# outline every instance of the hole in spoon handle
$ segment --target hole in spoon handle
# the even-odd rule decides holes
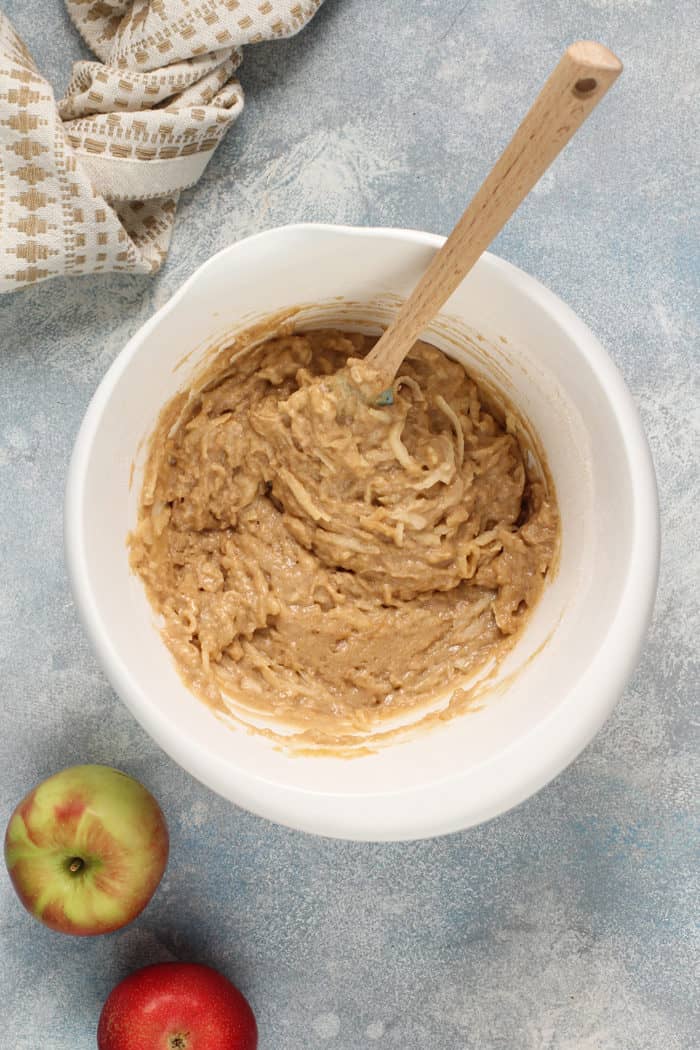
[[[593,77],[585,77],[578,80],[575,84],[573,90],[575,95],[582,98],[590,96],[596,89],[598,85],[597,80]]]

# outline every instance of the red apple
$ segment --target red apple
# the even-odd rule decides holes
[[[133,973],[114,988],[105,1002],[99,1021],[97,1036],[98,1050],[257,1050],[257,1026],[251,1007],[241,993],[229,980],[212,968],[192,963],[167,962],[146,967]]]
[[[157,888],[167,863],[169,843],[167,825],[157,801],[138,781],[115,769],[99,765],[84,765],[67,768],[39,784],[17,805],[8,825],[5,838],[5,860],[13,885],[26,909],[44,924],[60,932],[90,936],[115,930],[130,922],[143,910]]]

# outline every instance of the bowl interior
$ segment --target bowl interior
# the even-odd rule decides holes
[[[360,838],[404,838],[447,831],[486,819],[527,796],[562,768],[587,742],[610,710],[631,667],[646,624],[650,599],[638,594],[638,623],[629,624],[627,645],[611,650],[636,559],[645,556],[655,577],[653,522],[640,554],[640,520],[653,504],[653,473],[645,509],[633,476],[645,448],[634,409],[615,369],[589,332],[562,303],[531,279],[492,256],[485,255],[449,302],[428,335],[429,341],[462,360],[474,375],[501,389],[532,425],[545,450],[563,516],[560,566],[516,647],[502,666],[482,707],[376,753],[355,759],[290,755],[259,735],[228,727],[185,688],[163,643],[139,580],[129,571],[125,538],[136,519],[146,440],[164,403],[186,383],[210,348],[259,317],[306,304],[298,323],[316,327],[331,319],[347,327],[387,322],[398,298],[409,292],[441,239],[403,231],[289,227],[240,242],[211,259],[132,340],[103,381],[85,419],[71,465],[66,518],[69,569],[84,622],[112,684],[152,736],[189,771],[222,794],[263,815],[311,831]]]

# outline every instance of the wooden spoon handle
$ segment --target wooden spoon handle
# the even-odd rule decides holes
[[[391,383],[410,348],[518,207],[525,197],[605,94],[622,70],[622,64],[612,52],[597,42],[581,41],[570,46],[565,52],[510,142],[440,250],[436,254],[415,288],[392,323],[366,358]]]

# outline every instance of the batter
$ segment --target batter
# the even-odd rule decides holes
[[[378,379],[362,360],[376,338],[326,330],[281,335],[241,354],[222,353],[202,389],[177,396],[164,410],[151,441],[137,529],[129,538],[132,566],[144,583],[151,603],[164,619],[163,634],[188,685],[211,704],[226,710],[227,694],[251,709],[306,728],[339,726],[359,730],[444,692],[508,649],[540,595],[557,548],[559,527],[555,496],[504,423],[507,413],[491,407],[462,367],[428,344],[418,342],[405,361],[393,390],[393,404],[378,408],[370,395]]]

